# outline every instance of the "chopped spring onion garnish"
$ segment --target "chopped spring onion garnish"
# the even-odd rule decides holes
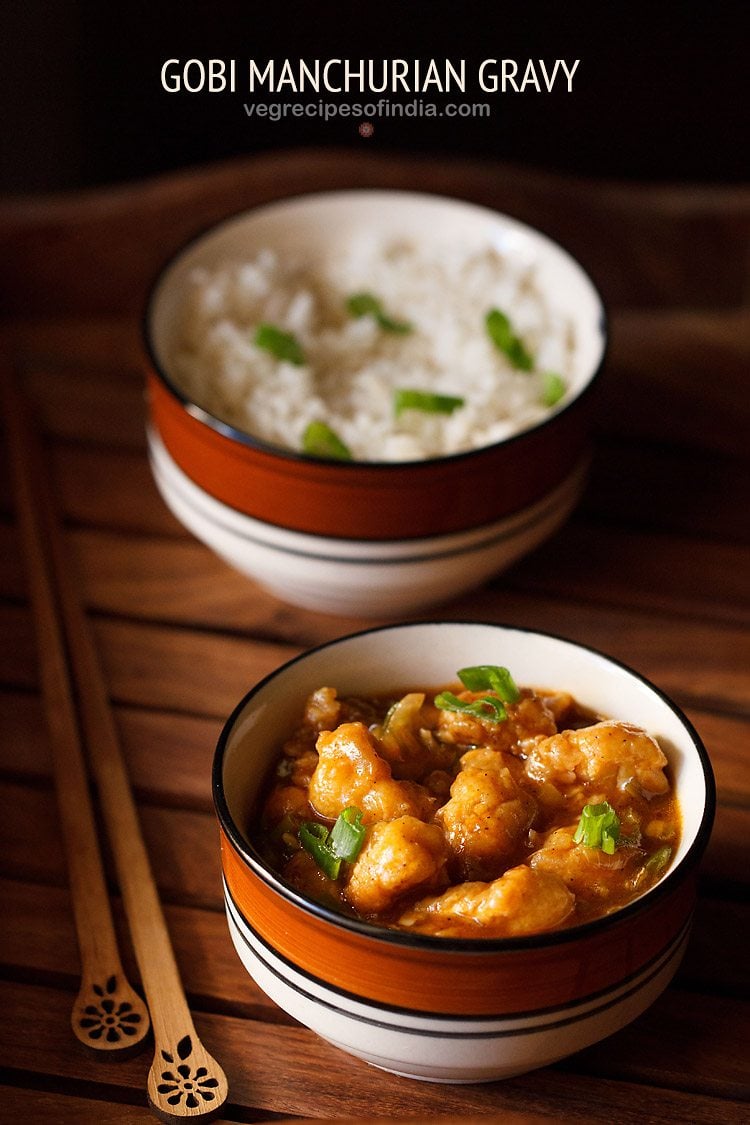
[[[303,350],[299,342],[292,333],[288,333],[269,323],[263,323],[257,326],[254,338],[255,345],[269,352],[278,359],[300,367],[305,364],[305,358]]]
[[[302,442],[302,449],[304,453],[319,458],[349,461],[353,459],[352,454],[348,447],[325,422],[316,420],[309,423],[303,435]]]
[[[326,826],[317,822],[308,821],[301,824],[299,830],[299,839],[302,846],[313,858],[317,864],[329,878],[336,879],[339,873],[341,862],[340,857],[335,856],[328,843],[329,831]]]
[[[357,857],[364,841],[366,829],[362,822],[363,813],[354,806],[349,806],[340,813],[330,833],[329,842],[331,849],[336,856],[349,862],[353,862]]]
[[[573,838],[575,843],[583,843],[585,847],[598,848],[610,855],[614,854],[620,835],[620,821],[615,811],[607,801],[596,804],[587,804],[583,809],[579,823]]]
[[[408,322],[395,319],[385,313],[380,300],[372,294],[367,292],[362,292],[351,295],[347,300],[346,307],[351,316],[358,318],[365,316],[372,316],[384,331],[401,334],[406,334],[412,331],[412,325]]]
[[[417,410],[425,413],[440,414],[450,414],[465,404],[465,399],[461,397],[407,389],[396,389],[394,393],[394,410],[397,418],[406,410]]]
[[[466,689],[475,692],[489,690],[496,694],[483,696],[472,701],[461,700],[449,691],[444,691],[435,696],[435,705],[440,709],[463,713],[484,721],[499,722],[507,720],[507,712],[503,704],[516,702],[520,697],[520,692],[507,668],[493,665],[480,665],[463,668],[457,674]]]
[[[472,701],[459,700],[454,694],[448,691],[444,691],[436,695],[434,702],[439,709],[466,714],[487,722],[501,722],[507,718],[507,712],[502,702],[494,696],[483,696]]]
[[[504,353],[514,367],[520,370],[529,371],[533,368],[533,359],[520,338],[514,331],[507,315],[497,308],[493,308],[487,314],[485,320],[486,329],[492,341],[498,349]]]
[[[465,668],[458,671],[458,677],[467,689],[473,691],[492,690],[506,703],[516,703],[520,697],[520,692],[511,674],[507,668],[500,666],[480,665]]]
[[[663,846],[655,851],[648,859],[644,865],[645,870],[653,877],[659,876],[669,862],[672,854],[672,848],[669,846]]]
[[[543,376],[542,401],[544,406],[551,407],[557,404],[565,395],[567,388],[565,381],[560,375],[552,372],[546,372]]]
[[[318,865],[330,879],[338,878],[342,860],[353,862],[357,857],[365,839],[366,829],[362,822],[362,811],[350,805],[340,813],[332,829],[327,829],[325,825],[314,821],[304,821],[299,830],[299,839],[302,846],[315,860]]]

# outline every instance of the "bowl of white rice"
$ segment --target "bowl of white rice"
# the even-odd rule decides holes
[[[582,267],[552,239],[508,216],[458,200],[414,192],[354,190],[295,197],[233,217],[192,241],[165,266],[148,299],[145,335],[149,361],[149,443],[154,476],[166,502],[187,527],[227,560],[289,601],[328,611],[382,616],[422,608],[479,584],[551,535],[573,508],[585,477],[592,392],[606,352],[606,318],[599,293]]]

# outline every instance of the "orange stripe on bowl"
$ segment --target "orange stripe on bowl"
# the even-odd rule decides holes
[[[651,907],[646,917],[638,914],[586,937],[530,950],[509,950],[476,953],[398,945],[354,932],[299,909],[259,878],[238,855],[228,838],[222,832],[222,864],[227,884],[235,903],[261,937],[282,956],[307,973],[339,989],[383,1005],[462,1016],[486,1016],[525,1013],[568,1004],[614,987],[655,959],[681,930],[692,910],[696,896],[692,877]]]
[[[575,469],[585,448],[589,398],[587,394],[540,427],[516,439],[483,449],[463,457],[390,466],[361,463],[338,465],[292,456],[277,455],[264,448],[240,443],[190,414],[158,375],[150,371],[148,385],[151,418],[173,460],[199,486],[216,499],[254,518],[294,530],[329,536],[371,540],[413,538],[449,533],[487,524],[524,509],[547,494]]]

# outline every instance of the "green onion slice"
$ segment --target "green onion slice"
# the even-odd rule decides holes
[[[494,696],[484,696],[472,701],[459,700],[451,691],[444,691],[435,696],[435,704],[439,709],[466,714],[486,722],[501,722],[507,718],[507,712],[502,702]]]
[[[349,806],[340,813],[332,829],[328,830],[325,825],[314,821],[303,822],[299,830],[299,839],[302,846],[313,858],[328,877],[335,880],[339,874],[342,860],[353,862],[357,857],[363,845],[367,829],[362,823],[362,812],[354,806]]]
[[[302,451],[311,456],[328,459],[353,461],[352,454],[348,447],[326,423],[315,419],[306,427],[302,440]]]
[[[525,371],[530,371],[533,367],[533,359],[520,338],[514,331],[507,315],[497,308],[493,308],[486,315],[485,322],[486,328],[491,340],[498,349],[503,352],[515,368]]]
[[[353,317],[358,318],[367,315],[372,315],[376,317],[381,314],[382,310],[381,303],[373,294],[365,292],[361,292],[352,295],[348,298],[346,304],[347,310]]]
[[[599,804],[588,804],[583,808],[579,822],[573,838],[575,843],[583,843],[585,847],[598,848],[607,854],[614,854],[620,835],[620,821],[615,811],[607,801]]]
[[[643,866],[652,878],[659,876],[668,864],[672,854],[672,847],[667,845],[656,850],[648,859]]]
[[[434,414],[450,414],[464,405],[465,399],[461,397],[420,391],[405,388],[394,390],[394,409],[396,417],[400,416],[403,411],[411,409]]]
[[[362,822],[363,813],[354,806],[349,806],[340,813],[331,831],[328,841],[332,851],[339,858],[351,863],[356,859],[363,845],[366,833],[366,829]]]
[[[299,839],[302,846],[313,858],[317,864],[330,879],[337,879],[340,870],[341,858],[334,854],[328,843],[329,831],[322,823],[307,821],[302,823],[299,829]]]
[[[303,350],[299,342],[293,334],[284,331],[269,323],[261,323],[257,328],[254,337],[255,345],[269,352],[278,359],[299,366],[304,365],[305,359]]]
[[[492,665],[478,665],[464,668],[458,671],[458,677],[468,690],[474,691],[493,690],[505,703],[516,703],[520,697],[520,691],[515,683],[511,674],[506,667]]]
[[[365,316],[372,316],[384,331],[400,334],[406,334],[412,331],[412,325],[407,322],[393,318],[384,311],[382,303],[374,294],[367,292],[360,292],[350,296],[347,300],[346,305],[347,310],[352,317],[359,318]]]
[[[545,372],[543,376],[542,401],[544,406],[551,407],[557,404],[565,395],[567,388],[565,381],[560,375],[553,372]]]

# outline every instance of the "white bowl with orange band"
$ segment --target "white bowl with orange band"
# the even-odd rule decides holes
[[[709,838],[716,802],[711,766],[696,731],[668,698],[637,674],[594,650],[550,635],[491,624],[463,622],[428,622],[386,627],[346,637],[303,654],[258,683],[238,705],[221,734],[214,761],[214,797],[221,830],[222,863],[229,929],[239,957],[259,986],[288,1013],[340,1048],[388,1071],[432,1081],[471,1082],[499,1079],[552,1063],[618,1030],[645,1010],[667,986],[679,964],[687,942],[696,895],[696,868]],[[324,684],[343,694],[369,694],[453,681],[458,667],[486,662],[509,666],[518,681],[571,692],[580,703],[596,713],[642,726],[657,736],[668,757],[683,816],[681,843],[666,876],[649,891],[619,911],[571,929],[514,939],[448,939],[385,929],[339,914],[304,897],[269,868],[247,835],[264,779],[311,692]]]
[[[379,541],[318,535],[292,530],[251,517],[220,501],[196,484],[174,461],[156,429],[148,429],[149,456],[154,479],[165,502],[181,523],[227,562],[281,598],[312,610],[348,615],[384,618],[396,617],[455,598],[481,584],[532,550],[562,525],[578,501],[586,479],[589,458],[585,457],[555,489],[525,509],[487,525],[442,535]]]

